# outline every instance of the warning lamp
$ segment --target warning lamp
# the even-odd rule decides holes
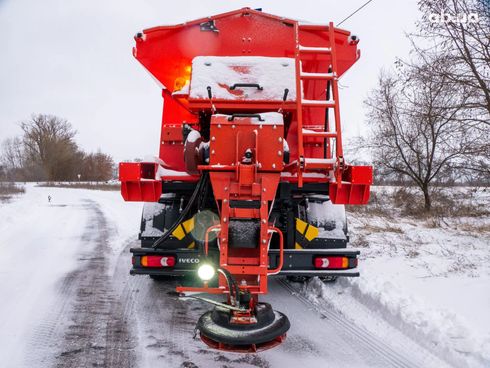
[[[180,76],[175,79],[174,84],[174,92],[182,90],[190,81],[190,77],[192,68],[191,65],[188,65],[184,67],[184,73]]]
[[[143,267],[158,268],[167,267],[171,267],[175,266],[175,257],[171,256],[142,256],[141,259],[141,264]]]
[[[345,269],[349,267],[349,259],[346,257],[333,256],[331,257],[318,257],[314,258],[314,267],[320,269]]]
[[[197,272],[200,279],[204,281],[208,281],[212,279],[214,277],[215,273],[215,268],[211,265],[207,263],[202,263],[199,267]]]
[[[183,89],[185,85],[189,83],[189,79],[187,79],[183,77],[178,77],[175,79],[174,86],[174,92],[177,91],[181,90]]]

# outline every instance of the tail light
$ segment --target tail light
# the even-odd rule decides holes
[[[357,267],[357,259],[353,257],[349,266],[349,257],[333,256],[329,256],[327,257],[314,257],[314,267],[318,269],[346,269],[350,267]]]
[[[141,259],[141,265],[144,267],[158,268],[165,267],[173,267],[175,264],[175,257],[171,256],[142,256]]]

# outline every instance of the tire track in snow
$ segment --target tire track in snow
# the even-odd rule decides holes
[[[292,285],[284,279],[279,279],[278,283],[306,305],[311,307],[323,318],[327,319],[344,331],[350,334],[352,338],[367,346],[373,351],[385,357],[393,367],[419,367],[426,366],[430,360],[431,366],[439,366],[439,364],[448,364],[442,362],[435,356],[428,357],[428,361],[423,361],[407,347],[403,350],[394,349],[388,342],[384,342],[378,337],[362,327],[357,325],[339,312],[329,306],[314,302],[302,295],[300,290]],[[418,346],[415,340],[411,346]],[[411,340],[407,336],[406,340]]]
[[[56,303],[52,303],[50,310],[41,316],[39,325],[35,328],[29,340],[25,358],[25,366],[30,367],[45,367],[53,365],[53,352],[59,349],[60,341],[63,335],[63,331],[68,327],[69,321],[71,297],[73,293],[73,277],[72,273],[61,279],[57,288],[57,293],[59,297],[56,299]],[[85,243],[90,243],[90,239],[88,229],[85,230],[81,240]],[[90,211],[92,206],[88,203],[84,203],[81,207],[84,211]],[[79,262],[82,259],[78,258]]]
[[[278,283],[307,306],[311,307],[319,313],[319,317],[323,319],[328,319],[328,321],[338,326],[340,330],[344,331],[350,335],[353,340],[366,346],[370,351],[375,352],[384,357],[392,367],[408,368],[411,367],[420,367],[419,363],[413,362],[395,351],[367,331],[356,326],[334,311],[323,306],[313,303],[308,299],[299,293],[289,282],[284,279],[279,279]]]
[[[36,349],[38,353],[30,356],[29,361],[34,362],[40,350],[43,361],[58,367],[133,367],[135,363],[134,354],[134,339],[130,333],[125,311],[126,307],[119,299],[113,281],[108,272],[111,251],[109,243],[112,230],[98,205],[94,201],[84,200],[92,215],[81,239],[85,248],[78,257],[79,268],[68,274],[62,281],[58,291],[60,304],[55,307],[48,316],[44,316],[42,326],[34,333],[35,341],[31,342],[31,346],[37,345]],[[37,364],[28,366],[40,366]]]
[[[156,281],[144,276],[129,276],[129,256],[127,250],[121,256],[121,260],[117,262],[116,278],[124,279],[125,287],[121,299],[133,299],[127,304],[131,306],[126,312],[135,317],[135,323],[132,327],[138,336],[138,343],[137,354],[140,367],[158,366],[188,368],[222,367],[271,368],[270,364],[259,354],[242,354],[226,353],[209,349],[198,339],[193,339],[195,325],[200,315],[209,309],[208,305],[202,303],[179,299],[167,294],[175,290],[177,280],[170,278],[166,280]]]

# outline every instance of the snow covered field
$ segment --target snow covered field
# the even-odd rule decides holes
[[[142,204],[123,202],[118,192],[38,187],[28,183],[25,193],[0,204],[0,294],[0,359],[2,367],[79,367],[83,366],[134,367],[160,366],[165,367],[336,367],[447,366],[490,367],[490,266],[490,220],[488,216],[462,217],[424,218],[418,220],[399,214],[384,214],[355,211],[348,214],[352,245],[362,249],[361,278],[339,280],[333,284],[324,284],[315,278],[307,284],[288,283],[283,279],[271,279],[270,292],[266,299],[290,317],[292,326],[286,342],[274,350],[244,356],[211,352],[198,340],[191,340],[196,318],[209,307],[196,302],[173,299],[166,294],[175,285],[155,282],[146,277],[131,277],[127,275],[130,265],[128,248],[136,245]],[[488,206],[490,196],[482,192],[476,195],[482,206]]]

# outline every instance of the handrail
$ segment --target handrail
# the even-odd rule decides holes
[[[271,275],[278,274],[281,270],[283,266],[284,258],[284,239],[283,234],[279,228],[275,227],[271,227],[267,230],[270,232],[277,233],[279,236],[279,261],[278,265],[275,269],[269,270],[267,271],[268,275]]]

